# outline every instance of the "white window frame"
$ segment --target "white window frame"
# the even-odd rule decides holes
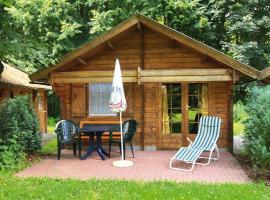
[[[89,94],[88,97],[89,95],[88,102],[88,116],[93,117],[97,116],[98,117],[110,117],[110,116],[112,117],[117,116],[117,113],[92,113],[91,108],[92,107],[91,104],[91,96],[94,95],[91,90],[91,85],[100,85],[100,87],[105,84],[109,84],[113,85],[110,83],[89,83],[88,86],[88,90]],[[108,101],[108,105],[105,105],[109,107],[109,99],[106,101]],[[100,98],[101,100],[101,97]]]

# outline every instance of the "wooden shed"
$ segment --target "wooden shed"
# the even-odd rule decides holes
[[[243,82],[259,78],[260,72],[252,67],[242,63],[198,41],[146,17],[142,15],[137,14],[102,35],[63,57],[61,62],[46,69],[37,72],[31,75],[32,81],[42,81],[50,83],[61,101],[61,115],[63,119],[70,119],[77,122],[87,120],[94,121],[119,120],[108,108],[108,104],[113,73],[116,58],[119,58],[121,66],[128,106],[127,110],[124,114],[125,119],[132,118],[138,120],[138,130],[135,137],[136,144],[145,150],[166,149],[177,149],[188,144],[186,137],[194,139],[198,129],[198,120],[203,115],[214,115],[222,118],[221,135],[218,143],[220,147],[230,148],[232,144],[233,133],[232,128],[232,93],[233,85],[238,82]]]
[[[0,103],[4,101],[7,98],[12,98],[18,95],[29,95],[31,98],[36,112],[40,122],[40,128],[41,132],[47,132],[47,90],[51,90],[51,86],[40,84],[31,83],[31,81],[27,73],[22,71],[17,68],[3,62],[0,62]]]

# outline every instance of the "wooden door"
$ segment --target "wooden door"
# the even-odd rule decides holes
[[[177,149],[183,146],[188,146],[187,137],[194,139],[196,135],[198,130],[199,118],[203,115],[207,114],[208,104],[208,92],[206,83],[189,83],[185,82],[183,83],[171,83],[161,84],[159,88],[160,100],[159,106],[160,112],[160,123],[158,136],[157,143],[159,149]]]

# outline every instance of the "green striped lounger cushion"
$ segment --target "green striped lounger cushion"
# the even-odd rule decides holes
[[[193,148],[184,147],[180,149],[176,154],[174,158],[174,159],[183,161],[188,162],[194,162],[200,155],[202,151],[202,150],[193,149]]]

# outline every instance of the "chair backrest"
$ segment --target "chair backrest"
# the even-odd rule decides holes
[[[78,129],[77,125],[72,121],[68,120],[63,120],[59,121],[56,125],[55,132],[58,136],[60,140],[69,140],[73,138],[74,134],[76,134]]]
[[[134,120],[128,120],[124,122],[122,126],[123,128],[124,139],[126,142],[130,142],[132,139],[136,131],[137,126],[137,122]]]
[[[217,141],[220,134],[220,130],[221,120],[219,117],[209,116],[204,116],[200,118],[199,127],[198,133],[196,138],[194,142],[191,147],[193,148],[207,150],[211,150],[215,145]]]

